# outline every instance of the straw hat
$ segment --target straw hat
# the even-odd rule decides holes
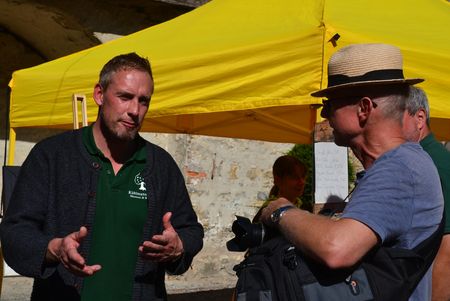
[[[425,80],[419,78],[409,79],[404,78],[402,66],[402,56],[399,48],[386,44],[354,44],[343,48],[333,54],[328,63],[328,87],[310,94],[313,96],[320,97],[329,95],[337,90],[359,86],[377,85],[384,84],[407,84],[411,85],[419,83]]]

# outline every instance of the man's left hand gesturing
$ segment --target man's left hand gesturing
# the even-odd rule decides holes
[[[148,241],[144,241],[142,245],[138,247],[141,255],[144,259],[151,260],[157,262],[171,262],[177,259],[182,255],[184,251],[182,242],[177,233],[171,224],[170,220],[172,215],[172,212],[167,212],[163,217],[163,225],[164,229],[161,235],[155,235]]]

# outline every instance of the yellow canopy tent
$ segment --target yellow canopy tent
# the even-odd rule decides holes
[[[316,118],[315,105],[321,101],[311,97],[310,93],[326,85],[326,63],[330,55],[340,47],[353,43],[379,42],[390,43],[400,47],[404,55],[406,77],[422,77],[426,79],[423,85],[429,96],[433,130],[440,139],[450,140],[450,107],[446,104],[450,98],[450,4],[444,0],[378,0],[215,0],[173,20],[99,46],[34,67],[14,72],[10,83],[11,93],[9,165],[13,163],[15,127],[69,127],[72,123],[72,94],[85,94],[88,98],[88,121],[93,121],[98,113],[91,94],[101,66],[114,55],[134,51],[151,59],[154,71],[155,93],[143,127],[143,131],[186,133],[255,139],[279,142],[309,143]],[[340,37],[336,42],[337,33]]]

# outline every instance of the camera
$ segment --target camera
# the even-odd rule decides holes
[[[248,218],[240,216],[236,216],[236,220],[232,223],[232,231],[235,235],[235,237],[227,242],[227,249],[230,251],[235,251],[240,252],[260,245],[271,237],[273,236],[275,229],[266,227],[261,223],[252,223]]]

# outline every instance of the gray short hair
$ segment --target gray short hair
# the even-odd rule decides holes
[[[429,127],[430,121],[430,111],[428,101],[426,94],[424,90],[420,88],[412,86],[410,86],[409,89],[409,96],[406,103],[406,109],[409,115],[414,116],[417,112],[419,109],[423,109],[426,113],[426,123]]]
[[[380,109],[384,117],[394,120],[402,124],[403,118],[408,97],[409,90],[407,85],[401,84],[403,85],[391,85],[372,87],[368,89],[366,94],[373,99],[376,104],[380,106]]]
[[[380,107],[385,117],[396,120],[402,123],[403,116],[407,100],[407,96],[403,94],[393,94],[374,100],[383,105]]]

